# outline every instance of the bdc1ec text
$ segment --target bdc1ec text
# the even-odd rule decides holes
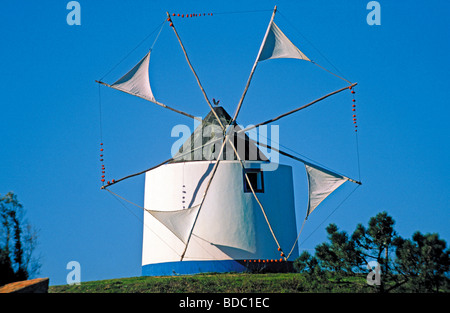
[[[187,297],[184,299],[180,300],[179,305],[180,308],[202,308],[208,310],[210,310],[213,306],[225,308],[269,308],[269,298],[265,298],[257,297],[256,298],[250,297],[244,297],[240,298],[234,297],[226,297],[221,301],[216,300],[194,299]]]

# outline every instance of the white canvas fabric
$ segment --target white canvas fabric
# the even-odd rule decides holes
[[[114,83],[110,87],[144,98],[155,101],[150,85],[148,71],[150,56],[150,50],[143,59],[127,73]]]
[[[349,179],[342,176],[312,165],[310,164],[305,164],[308,179],[309,197],[307,213],[307,218],[311,214],[316,207],[328,196],[345,182]]]
[[[277,58],[293,58],[305,60],[309,61],[311,60],[297,48],[286,36],[274,22],[272,21],[268,32],[263,43],[263,47],[261,51],[259,56],[258,61]]]
[[[149,213],[165,226],[176,236],[184,243],[186,244],[193,224],[198,211],[200,206],[198,205],[187,209],[172,211],[165,211],[145,210]]]

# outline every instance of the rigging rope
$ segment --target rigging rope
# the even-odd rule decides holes
[[[102,188],[107,191],[113,195],[135,206],[144,210],[146,210],[145,208],[125,198],[121,196],[116,193],[113,192],[107,188]]]
[[[343,204],[357,189],[360,185],[358,183],[355,188],[343,199],[329,215],[312,231],[299,245],[299,247],[302,245],[323,225],[323,223],[331,217]],[[298,239],[298,237],[293,247],[291,251],[292,252],[294,248],[297,243]],[[299,238],[300,234],[299,233],[299,237],[298,235]]]
[[[119,198],[123,199],[128,202],[134,205],[137,205],[116,194],[112,192],[105,188],[108,192],[109,191],[111,196],[118,202],[129,212],[141,223],[157,237],[165,244],[176,254],[179,256],[180,256],[178,252],[174,249],[162,238],[146,224],[145,225],[144,221],[140,218],[122,202]]]
[[[149,50],[151,51],[156,43],[156,42],[158,39],[164,27],[166,21],[164,21],[161,26],[159,31],[152,45]]]
[[[138,48],[152,35],[159,29],[160,29],[158,34],[150,49],[151,51],[163,28],[163,27],[166,22],[166,19],[164,19],[164,21],[160,24],[148,35],[140,42],[130,51],[115,65],[105,74],[98,80],[101,81],[115,69],[126,59]]]
[[[356,149],[357,158],[358,176],[359,180],[361,180],[360,167],[360,160],[359,149],[358,134],[357,130],[358,124],[357,126],[356,110],[356,106],[355,101],[356,103],[355,95],[355,91],[353,87],[351,90],[351,92],[353,97],[352,102],[353,102],[352,109],[353,114],[352,116],[355,129],[355,133]]]
[[[105,178],[105,169],[103,161],[103,135],[102,116],[102,108],[101,97],[101,93],[100,84],[98,88],[99,109],[99,116],[100,136],[100,152],[101,170],[101,176],[102,186],[104,186]]]
[[[310,60],[310,62],[324,70],[333,75],[345,81],[350,84],[353,84],[350,81],[332,72],[320,65],[315,62],[316,61]]]
[[[253,10],[237,11],[219,12],[213,13],[216,14],[222,15],[231,14],[239,14],[254,13],[269,12],[273,12],[273,9],[264,9],[266,10],[260,9],[262,10]]]
[[[102,110],[101,93],[101,89],[99,84],[98,86],[98,90],[99,108],[99,117],[100,135],[100,142],[103,142],[103,134],[102,117]]]
[[[148,211],[145,208],[133,202],[106,188],[103,188],[108,191],[112,197],[113,197],[126,209],[132,214],[148,229],[156,236],[174,252],[177,256],[181,257],[182,255],[176,251],[173,247],[162,238],[146,224],[131,210],[121,201],[119,200],[121,199],[145,211]],[[203,247],[201,247],[202,249],[203,250],[211,256],[211,258],[218,259]],[[189,259],[198,259],[198,257],[187,257],[183,255],[184,258]],[[204,239],[199,237],[196,235],[192,233],[192,236],[204,240]]]
[[[271,9],[269,10],[256,10],[236,11],[219,12],[211,13],[213,12],[207,13],[189,13],[185,14],[177,13],[172,13],[171,17],[179,17],[183,18],[196,17],[204,17],[208,16],[210,17],[214,15],[218,15],[237,14],[256,13],[261,12],[269,12],[274,11]]]
[[[359,133],[355,132],[356,145],[357,159],[358,176],[358,180],[361,181],[360,164],[359,146],[358,139],[358,134]]]
[[[319,53],[341,76],[339,76],[324,68],[316,63],[312,61],[311,62],[316,65],[317,65],[332,74],[342,79],[351,84],[351,82],[345,78],[342,76],[344,76],[340,70],[320,51],[317,47],[300,32],[291,21],[278,10],[278,12],[291,26],[298,34],[302,37]]]

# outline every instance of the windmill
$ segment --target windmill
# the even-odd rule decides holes
[[[309,216],[326,197],[346,182],[361,184],[360,182],[317,165],[262,142],[250,139],[246,134],[249,130],[275,122],[345,90],[350,90],[357,85],[331,72],[335,76],[345,80],[348,85],[288,112],[268,120],[243,129],[236,125],[247,92],[258,64],[266,60],[281,58],[299,59],[320,66],[311,60],[292,43],[274,22],[277,7],[275,7],[242,95],[232,116],[214,98],[212,106],[171,18],[178,15],[167,13],[167,19],[177,38],[189,67],[194,75],[210,111],[190,137],[173,157],[146,170],[106,183],[101,188],[116,195],[109,187],[131,177],[145,174],[144,222],[142,261],[142,275],[166,275],[205,272],[243,271],[255,264],[263,263],[274,268],[288,264],[299,255],[295,248],[304,225]],[[157,101],[151,89],[148,72],[151,49],[132,69],[112,84],[96,81],[101,84],[141,98],[192,119],[199,119],[192,115]],[[308,180],[309,197],[306,216],[298,233],[297,229],[295,211],[292,166],[277,164],[275,169],[259,147],[265,147],[304,164]]]

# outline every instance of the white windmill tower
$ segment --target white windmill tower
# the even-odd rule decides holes
[[[214,114],[209,113],[183,146],[180,153],[174,156],[174,160],[147,173],[145,181],[145,196],[144,207],[148,210],[144,214],[144,233],[142,262],[144,275],[166,275],[174,272],[182,274],[204,272],[243,271],[248,265],[243,261],[279,259],[278,247],[293,245],[297,232],[296,227],[292,170],[290,166],[278,165],[276,170],[263,170],[268,160],[251,140],[243,133],[235,134],[233,142],[237,152],[237,157],[230,144],[225,144],[219,166],[215,167],[217,163],[215,156],[222,145],[222,132]],[[232,119],[222,107],[214,107],[214,111],[224,126],[228,126]],[[263,215],[258,200],[266,208]],[[271,230],[276,234],[277,243],[273,240]]]
[[[308,61],[317,65],[302,53],[283,33],[274,22],[276,6],[243,93],[232,118],[222,107],[212,106],[189,59],[169,13],[167,21],[175,32],[188,63],[211,110],[175,156],[149,169],[106,184],[102,188],[114,194],[109,187],[125,179],[145,173],[144,223],[142,257],[142,275],[157,275],[188,274],[203,272],[243,271],[257,264],[272,268],[283,267],[299,255],[295,247],[299,236],[296,223],[292,169],[289,165],[273,164],[258,147],[265,147],[303,163],[307,172],[309,192],[309,199],[305,221],[313,210],[329,195],[346,181],[361,183],[306,161],[263,143],[251,140],[246,134],[250,129],[266,125],[303,109],[339,92],[353,88],[356,84],[345,80],[349,85],[272,119],[245,129],[238,128],[236,121],[257,65],[262,61],[277,58],[293,58]],[[112,85],[97,81],[104,85],[134,95],[191,118],[196,117],[156,101],[151,89],[148,75],[150,51],[136,66]]]

